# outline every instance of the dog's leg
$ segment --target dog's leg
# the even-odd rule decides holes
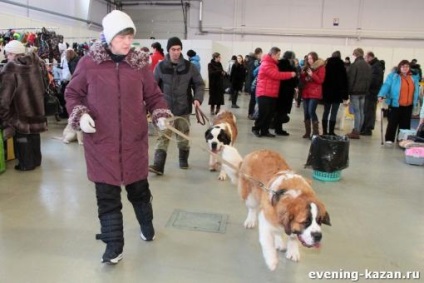
[[[300,254],[297,239],[296,235],[292,235],[294,234],[290,235],[287,243],[287,247],[286,258],[296,262],[300,260]]]
[[[218,180],[225,181],[227,179],[227,175],[225,171],[222,167],[221,165],[220,175],[219,173]]]
[[[258,207],[258,203],[257,201],[252,194],[249,194],[245,202],[246,205],[248,209],[248,214],[246,219],[244,223],[244,227],[248,229],[254,228],[256,226],[257,222]]]
[[[82,131],[77,131],[76,134],[77,134],[77,138],[78,144],[83,145],[83,135]]]
[[[274,228],[271,225],[265,218],[262,210],[259,214],[259,240],[261,245],[263,256],[268,267],[271,271],[275,270],[278,264],[278,255],[275,246]]]
[[[214,155],[210,154],[209,165],[209,169],[211,172],[216,171],[216,163],[217,163],[216,159]]]
[[[277,233],[274,235],[275,239],[275,247],[278,251],[283,252],[285,252],[287,249],[286,245],[280,233]]]

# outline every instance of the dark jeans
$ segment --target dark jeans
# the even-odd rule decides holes
[[[388,118],[388,123],[385,136],[385,140],[394,142],[395,141],[395,137],[399,129],[410,129],[412,112],[413,106],[412,108],[412,104],[411,106],[409,106],[389,107]]]
[[[252,115],[254,114],[254,110],[256,103],[256,95],[254,91],[251,91],[250,94],[250,99],[248,109],[248,115]]]
[[[263,135],[269,133],[269,129],[271,121],[275,112],[277,98],[268,97],[264,96],[260,96],[259,98],[258,96],[258,103],[259,113],[258,117],[255,121],[255,126],[254,124],[253,130],[258,130]]]
[[[317,107],[318,103],[318,99],[303,99],[304,117],[304,121],[311,120],[314,122],[319,120],[318,119],[316,112]]]
[[[365,98],[364,111],[364,121],[362,127],[361,132],[368,132],[374,130],[376,118],[377,99],[375,96],[371,96],[367,95]]]
[[[324,103],[324,110],[322,118],[322,120],[333,121],[335,122],[337,118],[338,108],[339,110],[340,103]]]

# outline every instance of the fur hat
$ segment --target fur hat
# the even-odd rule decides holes
[[[167,50],[169,53],[169,49],[173,46],[176,46],[177,45],[181,46],[181,50],[183,48],[181,40],[177,37],[172,37],[168,39],[167,46]]]
[[[25,47],[21,42],[16,40],[13,40],[6,44],[6,45],[4,49],[7,53],[20,54],[25,54]]]
[[[113,11],[106,15],[102,20],[103,32],[107,44],[111,44],[110,43],[115,36],[120,32],[128,28],[132,28],[134,31],[134,36],[136,32],[136,29],[134,23],[130,17],[125,13],[121,11],[117,10],[113,10]]]
[[[188,57],[192,57],[196,56],[196,52],[193,50],[191,49],[187,51],[187,55]]]

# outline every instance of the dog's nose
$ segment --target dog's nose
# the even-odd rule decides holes
[[[217,143],[216,142],[212,142],[211,145],[212,149],[216,149],[217,147]]]
[[[312,232],[311,234],[312,238],[313,236],[314,242],[320,242],[320,241],[322,238],[322,233],[320,232]]]

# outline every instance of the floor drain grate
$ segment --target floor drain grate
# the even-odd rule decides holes
[[[175,210],[172,215],[167,224],[167,226],[179,229],[187,230],[208,232],[217,233],[225,233],[226,229],[227,219],[228,221],[228,215],[208,213],[189,212],[181,210]]]

